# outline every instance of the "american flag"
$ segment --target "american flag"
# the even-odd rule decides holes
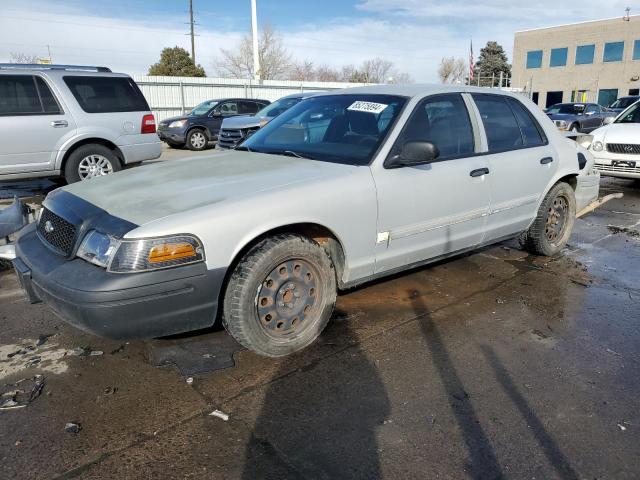
[[[471,39],[470,47],[469,68],[469,84],[473,83],[474,77],[474,57],[472,40]]]

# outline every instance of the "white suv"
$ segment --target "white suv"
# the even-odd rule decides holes
[[[23,178],[62,176],[70,183],[108,174],[119,170],[125,166],[160,157],[161,143],[156,133],[155,120],[144,97],[133,80],[125,74],[112,73],[109,68],[79,66],[0,64],[0,181]]]

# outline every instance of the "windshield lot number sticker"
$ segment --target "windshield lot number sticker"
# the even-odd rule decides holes
[[[372,102],[360,101],[356,101],[346,110],[371,113],[375,114],[379,114],[386,109],[388,105]]]

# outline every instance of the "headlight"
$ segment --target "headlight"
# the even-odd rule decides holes
[[[561,129],[566,129],[568,125],[566,121],[562,120],[558,121],[557,121],[556,125]]]
[[[120,241],[108,235],[100,233],[96,231],[90,231],[83,240],[79,249],[78,248],[77,256],[92,263],[102,267],[107,267],[113,255],[118,248]]]
[[[600,152],[603,151],[604,147],[602,142],[598,141],[592,142],[591,149],[596,152]]]
[[[120,244],[108,267],[108,271],[118,273],[126,273],[147,271],[160,269],[199,262],[204,260],[204,250],[201,243],[197,238],[187,235],[179,235],[169,237],[131,240],[123,239]]]
[[[180,128],[184,126],[187,122],[187,120],[177,120],[179,121],[174,121],[169,124],[169,128]]]

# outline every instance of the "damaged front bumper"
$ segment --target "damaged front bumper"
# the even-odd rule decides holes
[[[130,274],[116,274],[77,258],[70,260],[54,253],[42,243],[35,233],[35,224],[25,228],[16,243],[16,257],[13,261],[18,280],[29,301],[33,303],[43,302],[65,321],[80,329],[105,338],[121,339],[150,338],[169,335],[210,327],[214,323],[217,311],[218,297],[224,276],[224,269],[207,270],[205,263],[187,265],[163,270]]]
[[[575,193],[576,203],[576,211],[579,212],[592,202],[598,198],[600,182],[600,173],[594,170],[588,174],[578,175],[577,180]]]

